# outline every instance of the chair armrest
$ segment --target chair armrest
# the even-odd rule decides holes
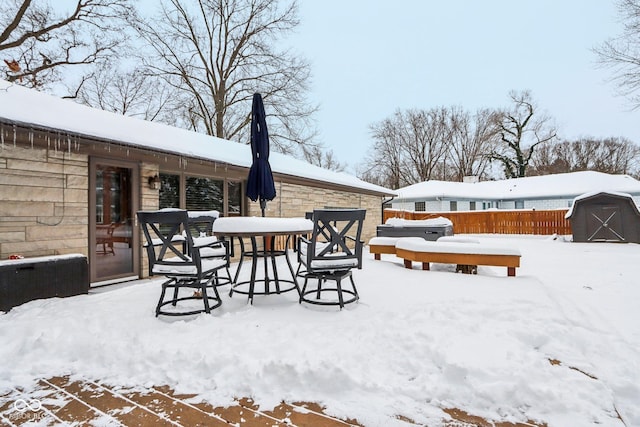
[[[229,262],[230,255],[229,250],[229,242],[224,240],[213,240],[207,237],[203,238],[198,238],[199,242],[195,244],[195,238],[194,241],[194,245],[193,250],[198,252],[198,254],[201,259],[214,258],[223,258]],[[207,243],[205,239],[209,241]]]
[[[204,237],[193,237],[193,240],[194,248],[205,247],[209,246],[210,247],[217,246],[219,247],[221,242],[217,237],[213,236],[208,236]]]

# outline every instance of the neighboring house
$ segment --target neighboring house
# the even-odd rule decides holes
[[[461,182],[428,181],[397,189],[398,196],[384,206],[402,210],[439,212],[497,209],[541,209],[539,210],[566,208],[570,207],[576,197],[582,194],[600,191],[610,191],[631,194],[636,204],[640,204],[640,181],[626,175],[613,175],[591,171],[520,178],[496,181],[470,182]]]
[[[140,246],[140,233],[134,212],[167,207],[178,207],[193,210],[217,210],[224,216],[244,215],[260,216],[260,207],[245,197],[245,184],[252,157],[250,146],[176,128],[94,109],[5,82],[0,80],[0,260],[12,254],[35,256],[78,253],[88,255],[91,283],[102,284],[146,275],[146,257]],[[363,238],[374,236],[376,227],[382,221],[381,203],[396,192],[360,180],[347,174],[333,172],[272,151],[270,161],[276,183],[277,198],[267,204],[266,217],[299,217],[315,208],[348,207],[368,209]]]

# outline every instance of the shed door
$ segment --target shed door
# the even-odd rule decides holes
[[[626,242],[624,235],[622,224],[622,214],[618,205],[597,205],[595,206],[588,206],[586,209],[586,221],[587,241],[598,241],[621,242]]]

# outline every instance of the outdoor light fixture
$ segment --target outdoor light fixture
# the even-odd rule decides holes
[[[154,176],[150,176],[148,179],[148,183],[150,188],[155,190],[159,190],[161,182],[159,177],[157,174]]]

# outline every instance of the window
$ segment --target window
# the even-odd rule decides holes
[[[421,212],[426,210],[425,202],[423,201],[419,202],[415,202],[415,211],[421,211]]]
[[[470,201],[469,204],[469,209],[472,210],[476,210],[476,202],[474,201]]]
[[[237,181],[227,181],[228,189],[228,216],[240,216],[242,211],[242,187],[241,182]]]
[[[161,185],[159,195],[159,208],[180,208],[190,210],[218,210],[222,216],[240,216],[243,211],[243,185],[241,180],[228,180],[203,177],[187,176],[183,179],[180,174],[160,173]]]
[[[186,177],[186,183],[185,196],[186,204],[185,208],[188,210],[216,210],[223,214],[224,210],[224,181],[205,177]]]
[[[180,175],[160,174],[161,185],[159,193],[159,209],[170,208],[178,208],[180,205]]]
[[[450,211],[457,211],[457,201],[450,201]]]
[[[516,200],[515,203],[515,209],[524,209],[524,201],[522,200]]]

